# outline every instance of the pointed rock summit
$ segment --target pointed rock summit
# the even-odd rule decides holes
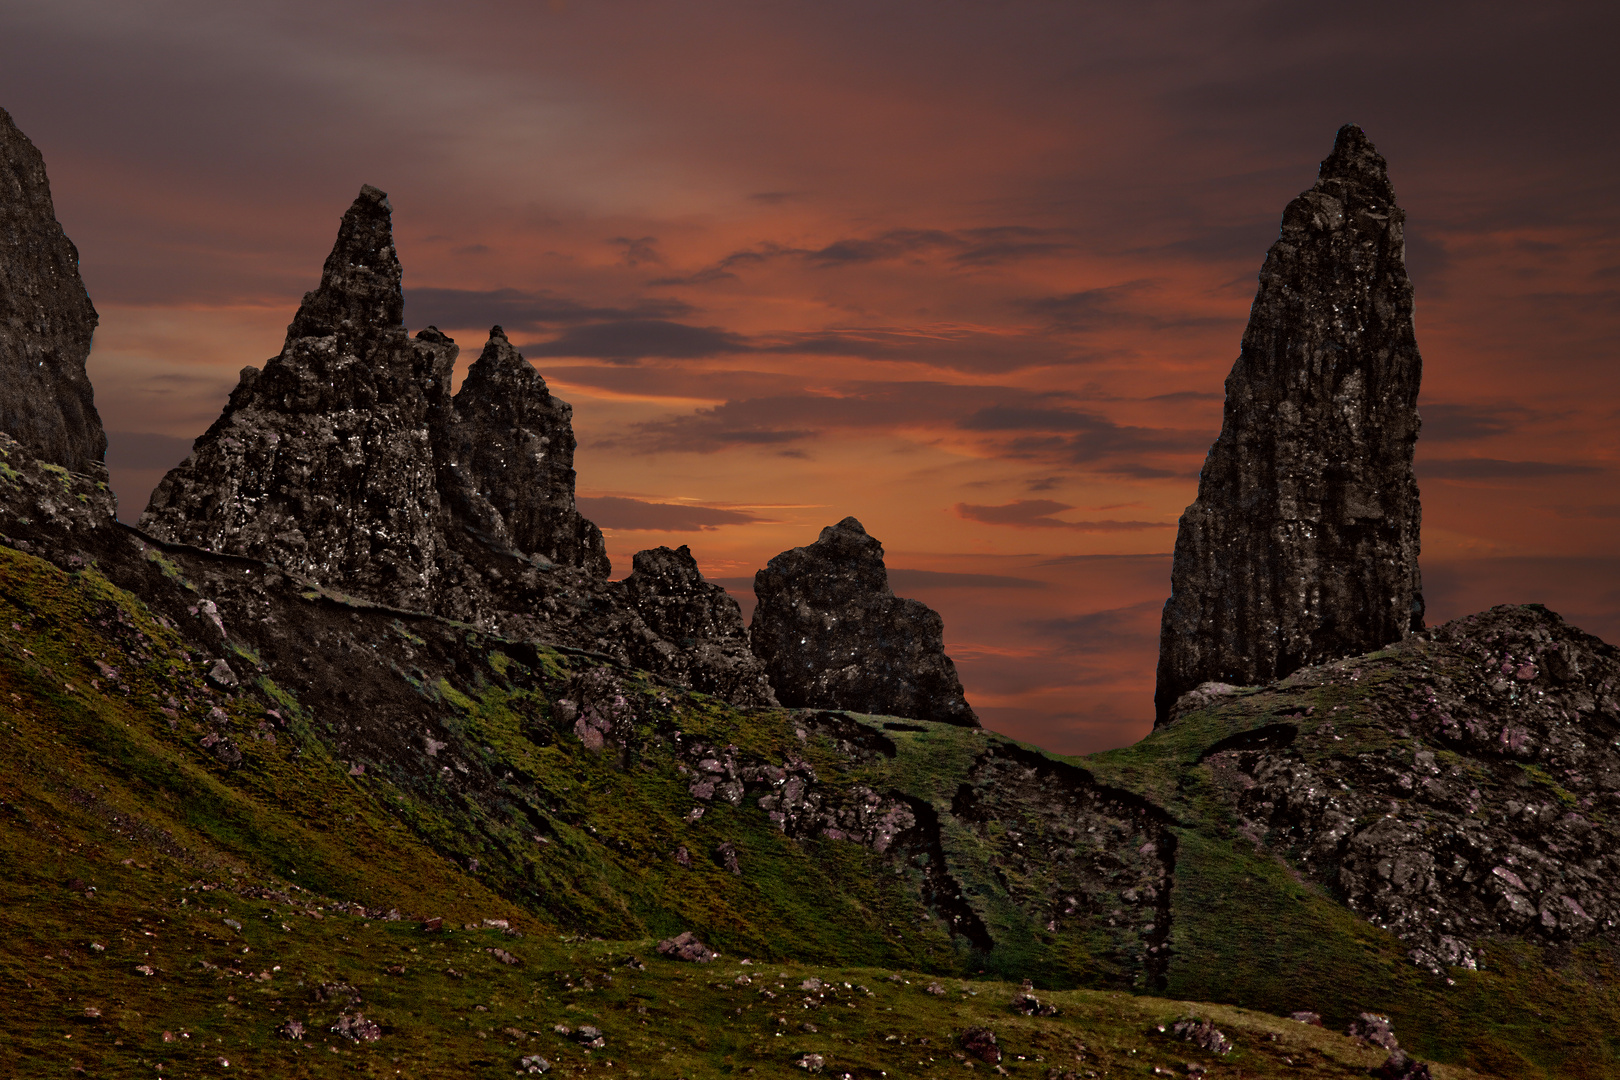
[[[160,482],[139,525],[157,538],[260,559],[340,591],[389,605],[431,612],[501,634],[599,652],[743,705],[776,704],[759,663],[750,652],[735,601],[703,580],[689,554],[643,552],[627,582],[613,583],[602,533],[576,510],[572,407],[556,397],[497,325],[453,398],[449,383],[459,347],[434,326],[409,337],[403,324],[402,271],[391,236],[391,208],[384,192],[367,185],[344,215],[318,287],[304,296],[280,353],[261,369],[246,367],[221,417],[196,441],[192,454]]]
[[[318,288],[307,295],[290,325],[282,351],[261,370],[247,366],[221,417],[196,441],[192,454],[161,481],[138,524],[161,539],[262,559],[328,584],[398,606],[429,608],[443,549],[429,419],[449,412],[448,380],[457,351],[450,339],[435,333],[410,340],[402,323],[401,269],[392,244],[389,202],[383,192],[366,185],[345,214]]]
[[[479,531],[500,545],[562,565],[579,566],[605,578],[610,568],[601,531],[577,512],[575,501],[574,439],[571,405],[551,395],[541,374],[511,345],[501,327],[496,325],[479,359],[472,364],[454,401],[454,413],[442,451],[445,491],[452,493],[451,509],[465,527]]]
[[[1311,663],[1377,650],[1422,627],[1423,604],[1418,564],[1421,510],[1411,464],[1420,423],[1416,406],[1422,369],[1413,326],[1413,290],[1404,265],[1404,213],[1395,203],[1384,160],[1358,126],[1344,126],[1315,183],[1285,208],[1280,237],[1268,252],[1238,358],[1227,380],[1223,427],[1202,469],[1197,499],[1182,516],[1174,554],[1172,592],[1163,612],[1156,698],[1157,725],[1168,723],[1177,699],[1206,681],[1245,685],[1273,681]]]
[[[823,529],[816,543],[782,552],[755,576],[755,591],[758,602],[749,630],[753,651],[763,662],[779,699],[784,706],[848,710],[906,717],[976,727],[980,722],[966,701],[953,663],[943,650],[943,621],[937,612],[918,601],[896,597],[889,586],[881,544],[852,516]]]
[[[78,251],[57,221],[42,155],[4,109],[0,109],[0,429],[41,461],[104,479],[105,436],[85,368],[98,318],[80,275]]]

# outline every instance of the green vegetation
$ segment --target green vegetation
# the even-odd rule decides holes
[[[1616,960],[1597,945],[1551,955],[1524,945],[1493,947],[1482,972],[1435,977],[1410,964],[1402,945],[1238,833],[1199,760],[1217,742],[1312,706],[1360,750],[1395,738],[1355,721],[1357,689],[1290,687],[1239,696],[1126,749],[1084,759],[1048,757],[986,732],[853,715],[832,723],[785,710],[738,710],[618,672],[629,706],[610,746],[589,751],[557,706],[589,661],[452,627],[460,658],[452,671],[428,662],[433,630],[377,616],[420,665],[393,662],[391,678],[438,717],[426,751],[341,749],[342,710],[298,695],[260,671],[257,651],[234,646],[243,693],[208,686],[208,665],[170,627],[92,568],[73,573],[0,546],[0,985],[6,988],[5,1050],[26,1074],[183,1075],[243,1075],[511,1075],[521,1055],[542,1054],[559,1072],[653,1076],[795,1075],[802,1054],[823,1054],[828,1074],[930,1076],[964,1069],[957,1036],[971,1024],[994,1029],[1012,1075],[1151,1076],[1201,1062],[1212,1076],[1361,1076],[1384,1055],[1274,1014],[1313,1008],[1337,1031],[1360,1010],[1386,1011],[1414,1054],[1499,1075],[1606,1076],[1620,1058]],[[954,799],[991,799],[1005,779],[974,773],[988,750],[1152,799],[1169,811],[1174,847],[1165,993],[1200,1005],[1097,988],[1131,985],[1125,939],[1099,922],[1048,932],[1036,907],[1055,888],[1046,865],[1006,853],[1051,831],[1037,804],[1010,802],[978,827],[951,813]],[[939,814],[938,851],[897,854],[835,837],[786,835],[759,805],[759,792],[697,804],[683,775],[697,745],[766,764],[801,761],[830,806],[864,788]],[[948,930],[926,884],[940,857],[997,942],[988,955]],[[1238,1049],[1220,1058],[1169,1038],[1157,1028],[1189,1014],[1213,1018]],[[660,960],[654,942],[693,929],[723,956],[706,967]],[[328,1030],[340,1014],[356,1011],[383,1026],[377,1042],[354,1042]],[[1022,1017],[1008,1007],[1026,977],[1063,1015]],[[599,1026],[606,1045],[590,1051],[554,1027]],[[163,575],[183,586],[181,567],[151,552]],[[306,1025],[302,1042],[276,1036],[289,1018]],[[522,936],[482,928],[503,919]],[[227,764],[216,735],[241,753]],[[419,929],[433,915],[452,933]]]

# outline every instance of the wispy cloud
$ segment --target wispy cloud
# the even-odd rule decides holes
[[[1052,515],[1076,509],[1073,505],[1050,500],[1020,500],[1000,505],[956,504],[954,508],[957,515],[967,520],[1022,529],[1061,529],[1095,533],[1129,532],[1173,527],[1172,523],[1117,520],[1065,521]]]
[[[575,500],[581,513],[604,530],[671,532],[700,532],[713,531],[723,526],[756,524],[767,520],[744,510],[679,503],[661,503],[620,496],[582,496]]]

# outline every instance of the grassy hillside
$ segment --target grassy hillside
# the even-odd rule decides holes
[[[961,1067],[959,1037],[970,1024],[994,1028],[1014,1075],[1186,1075],[1189,1061],[1220,1075],[1361,1075],[1384,1056],[1327,1031],[1230,1007],[1319,1011],[1337,1031],[1362,1010],[1388,1012],[1412,1053],[1499,1075],[1612,1076],[1620,1016],[1611,992],[1614,958],[1596,945],[1550,952],[1504,942],[1480,971],[1432,975],[1411,963],[1400,940],[1349,913],[1336,897],[1242,835],[1198,762],[1207,750],[1289,705],[1247,697],[1125,750],[1082,760],[1056,758],[981,731],[878,717],[733,708],[575,653],[490,638],[467,628],[277,582],[230,587],[263,567],[151,547],[70,570],[0,546],[0,889],[7,1046],[22,1074],[57,1075],[79,1063],[93,1075],[223,1075],[225,1067],[255,1075],[512,1073],[521,1055],[540,1053],[559,1069],[655,1076],[786,1073],[807,1052],[852,1075],[932,1075]],[[1175,1041],[1158,1027],[1192,1014],[1213,1017],[1239,1048],[1223,1058]],[[677,965],[652,953],[657,939],[692,929],[723,955],[711,966]],[[1024,978],[1063,1015],[1024,1017],[1008,1007]],[[327,1029],[356,1010],[382,1026],[376,1042],[354,1042]],[[608,1041],[590,1052],[557,1026],[600,1026]],[[274,1035],[290,1017],[310,1031],[302,1042]],[[432,916],[453,932],[419,929]],[[832,989],[798,990],[812,976]]]

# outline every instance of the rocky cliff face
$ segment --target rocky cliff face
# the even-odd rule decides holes
[[[787,706],[853,710],[976,726],[979,720],[967,704],[954,665],[943,649],[943,622],[938,614],[919,601],[897,598],[889,587],[881,544],[867,534],[859,521],[852,517],[824,529],[815,543],[778,554],[754,578],[758,604],[749,630],[753,651],[763,662],[780,701]]]
[[[1264,706],[1269,721],[1211,747],[1203,759],[1252,838],[1288,856],[1306,873],[1337,891],[1357,913],[1403,938],[1417,962],[1429,968],[1475,967],[1480,940],[1505,935],[1564,943],[1612,932],[1620,921],[1620,675],[1620,652],[1539,606],[1501,606],[1452,622],[1385,652],[1304,669],[1247,703]],[[1235,699],[1224,708],[1236,712],[1246,703]]]
[[[453,418],[445,431],[439,452],[442,489],[449,494],[448,509],[461,526],[482,534],[494,543],[562,565],[580,567],[604,578],[610,571],[601,530],[578,513],[575,503],[574,439],[571,406],[550,394],[543,378],[510,343],[497,325],[478,360],[472,364],[453,402]]]
[[[1419,426],[1416,404],[1422,367],[1413,327],[1412,288],[1404,267],[1403,211],[1396,205],[1384,161],[1359,127],[1342,127],[1315,184],[1286,207],[1280,237],[1268,253],[1239,357],[1227,381],[1223,428],[1202,470],[1197,498],[1182,517],[1175,550],[1171,597],[1164,608],[1156,698],[1158,724],[1166,723],[1177,698],[1205,681],[1262,684],[1309,664],[1377,649],[1423,625],[1418,565],[1420,504],[1411,464]]]
[[[223,414],[196,443],[191,456],[162,480],[140,520],[140,527],[160,538],[269,561],[310,578],[398,606],[428,608],[443,547],[439,529],[439,502],[429,428],[429,415],[445,411],[455,347],[439,334],[410,340],[402,324],[401,269],[391,239],[390,207],[383,192],[366,186],[345,215],[318,288],[307,295],[291,324],[281,353],[260,369],[245,368]]]
[[[646,669],[670,673],[674,680],[693,689],[739,703],[778,705],[762,662],[753,655],[738,604],[720,587],[704,580],[687,546],[674,549],[663,547],[637,552],[633,557],[633,573],[619,585],[623,595],[651,634],[637,636],[628,643],[631,662]]]
[[[388,605],[445,615],[489,631],[596,651],[749,705],[774,703],[752,657],[736,645],[741,626],[727,627],[723,611],[697,616],[713,593],[691,564],[678,601],[689,614],[680,644],[647,625],[635,600],[658,588],[612,586],[602,534],[576,511],[571,412],[497,327],[454,398],[448,386],[458,347],[433,326],[410,338],[403,324],[402,271],[391,236],[391,208],[384,193],[368,185],[345,214],[318,288],[304,297],[280,353],[262,369],[246,368],[221,417],[198,439],[191,456],[163,479],[140,521],[141,528],[160,539],[263,560],[319,583]]]
[[[98,317],[80,276],[78,252],[57,221],[42,156],[5,110],[0,109],[0,428],[40,460],[101,479],[106,440],[85,367]]]

